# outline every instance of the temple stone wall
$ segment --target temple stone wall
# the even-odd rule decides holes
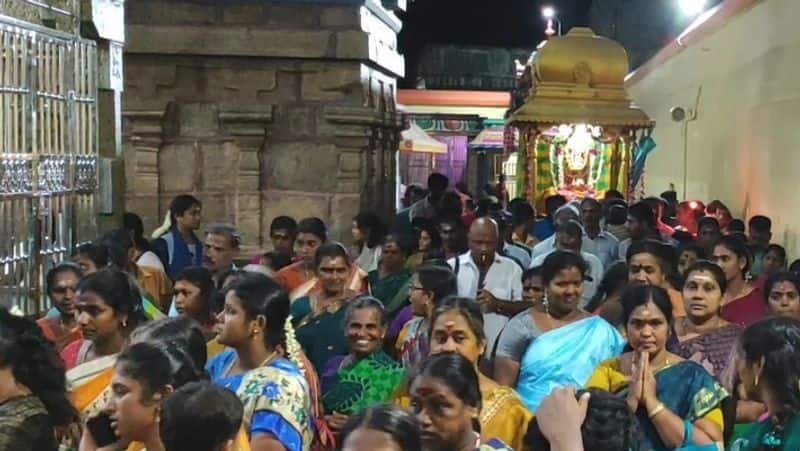
[[[43,8],[17,0],[0,0],[0,14],[33,24],[47,26],[53,29],[70,33],[74,31],[75,21],[70,17],[60,14],[53,13],[48,11]],[[48,0],[48,4],[63,11],[66,11],[72,14],[78,14],[70,0]]]
[[[345,2],[330,5],[304,2],[139,0],[127,3],[127,39],[123,109],[123,135],[126,182],[126,209],[141,214],[149,231],[160,222],[174,194],[192,192],[204,202],[204,222],[234,221],[244,233],[247,246],[266,245],[269,224],[275,216],[286,214],[299,218],[317,215],[328,222],[336,239],[348,236],[352,218],[361,208],[389,213],[394,206],[395,155],[401,122],[395,108],[396,78],[402,74],[404,64],[396,49],[396,34],[401,24],[392,12],[372,0]]]
[[[636,78],[627,86],[636,103],[657,122],[652,135],[658,146],[648,157],[645,175],[648,193],[660,193],[674,184],[681,198],[705,200],[720,199],[731,209],[735,217],[747,218],[765,213],[773,219],[773,242],[785,246],[790,257],[800,257],[800,216],[797,199],[792,193],[797,183],[800,154],[796,149],[800,136],[797,125],[800,118],[800,87],[796,80],[800,65],[800,30],[795,23],[800,14],[800,2],[793,0],[774,0],[754,3],[721,22],[713,16],[703,26],[713,31],[686,40],[680,52]],[[669,110],[678,106],[696,111],[688,122],[675,122]],[[752,40],[747,34],[762,29],[764,36]]]

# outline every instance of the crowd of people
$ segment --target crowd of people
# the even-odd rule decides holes
[[[383,218],[366,211],[353,218],[351,247],[333,241],[321,218],[276,217],[269,230],[272,248],[245,263],[240,251],[244,238],[231,224],[202,225],[202,202],[188,194],[175,197],[163,224],[147,239],[139,216],[127,213],[120,228],[76,249],[70,261],[57,264],[45,276],[45,289],[53,307],[34,322],[0,309],[0,450],[205,451],[255,450],[442,451],[505,450],[606,451],[663,450],[800,451],[800,262],[788,263],[785,249],[772,242],[771,220],[762,215],[739,221],[723,203],[678,202],[674,191],[629,204],[619,192],[607,191],[602,199],[568,200],[557,194],[546,199],[542,216],[526,199],[508,199],[506,191],[489,188],[475,201],[462,185],[451,189],[445,176],[432,173],[427,187],[409,186],[396,217]]]

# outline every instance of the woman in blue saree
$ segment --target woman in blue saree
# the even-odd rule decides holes
[[[606,390],[625,398],[631,411],[636,414],[642,433],[640,449],[663,451],[689,446],[697,450],[717,450],[717,444],[722,443],[724,427],[722,405],[729,395],[700,364],[682,358],[669,352],[665,347],[673,319],[670,298],[664,288],[648,285],[630,286],[622,295],[624,322],[632,351],[602,363],[597,368],[586,386]]]
[[[238,395],[244,406],[243,428],[248,432],[251,450],[284,449],[288,451],[309,451],[314,437],[314,421],[309,385],[301,370],[294,361],[295,345],[292,340],[287,340],[286,334],[289,305],[288,295],[274,282],[259,273],[245,274],[228,292],[225,300],[224,323],[218,338],[220,343],[231,348],[216,356],[206,367],[214,383],[230,390]]]
[[[545,287],[546,297],[541,306],[534,307],[518,315],[507,324],[498,341],[495,363],[495,378],[499,384],[515,387],[527,408],[534,413],[543,399],[549,395],[553,389],[569,385],[584,386],[596,364],[620,354],[624,347],[624,340],[614,327],[601,318],[592,316],[580,308],[584,276],[588,267],[580,255],[566,251],[555,251],[545,259],[541,268],[541,276]]]

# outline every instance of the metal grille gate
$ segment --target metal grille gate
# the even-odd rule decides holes
[[[46,272],[55,264],[69,256],[76,244],[94,239],[96,234],[95,203],[98,170],[97,127],[97,54],[94,42],[14,20],[0,15],[0,303],[7,306],[16,306],[26,315],[36,314],[51,306],[41,289]]]

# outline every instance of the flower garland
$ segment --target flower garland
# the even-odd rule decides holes
[[[286,357],[291,361],[296,364],[303,374],[306,374],[302,360],[299,358],[301,346],[297,340],[294,328],[292,322],[292,317],[290,314],[286,320],[284,326],[286,349]]]
[[[603,167],[604,163],[605,151],[602,149],[598,150],[596,147],[595,149],[590,150],[589,177],[588,183],[591,189],[595,190],[602,174]],[[595,164],[595,160],[597,160],[597,164]]]
[[[563,187],[565,178],[564,173],[564,152],[561,146],[567,141],[556,138],[552,138],[550,146],[550,159],[551,165],[550,169],[551,177],[554,183],[553,184],[555,188]]]

